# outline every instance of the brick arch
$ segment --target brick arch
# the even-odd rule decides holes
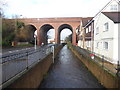
[[[72,40],[73,38],[72,44],[76,45],[76,29],[80,24],[81,19],[82,21],[82,17],[67,17],[69,18],[65,17],[67,18],[64,17],[62,18],[28,18],[24,19],[26,18],[22,19],[18,19],[21,21],[25,23],[26,24],[31,24],[35,26],[37,30],[38,35],[37,42],[38,45],[41,45],[42,40],[41,40],[40,36],[41,38],[40,33],[41,30],[40,29],[43,25],[48,24],[52,26],[53,28],[54,26],[55,32],[55,43],[59,43],[59,36],[58,29],[61,25],[66,24],[70,25],[71,26],[73,30],[72,29],[73,33],[73,37]]]
[[[67,28],[67,29],[71,30],[73,36],[73,29],[71,25],[69,24],[63,24],[59,26],[58,31],[58,43],[60,43],[60,34],[62,30]],[[72,36],[72,38],[73,38],[73,37]]]
[[[58,29],[58,32],[60,32],[64,29],[67,28],[71,30],[73,33],[73,29],[71,25],[69,24],[61,24]]]
[[[25,26],[31,26],[35,28],[37,31],[37,27],[36,24],[32,23],[25,23]]]
[[[25,27],[26,30],[28,30],[29,40],[28,38],[29,42],[34,43],[35,38],[34,37],[34,33],[37,29],[36,26],[35,26],[31,24],[26,24]]]
[[[32,24],[28,24],[24,26],[29,26],[33,27],[34,32],[36,30],[37,30],[36,26]]]
[[[47,39],[48,41],[47,33],[50,29],[54,29],[54,27],[50,24],[44,24],[40,27],[39,31],[40,37],[39,36],[41,43],[40,41],[40,45],[42,43],[44,43],[45,45],[48,44]]]

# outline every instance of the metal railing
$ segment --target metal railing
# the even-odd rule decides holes
[[[51,53],[52,53],[52,46],[56,47],[55,48],[55,49],[60,45],[56,44],[51,44],[53,45],[47,45],[39,47],[37,47],[37,49],[32,48],[21,50],[17,52],[17,51],[12,53],[8,53],[1,56],[0,59],[0,64],[2,67],[2,83],[1,81],[0,86],[3,86],[1,85],[7,82],[7,81],[11,79],[18,74],[26,70],[27,70],[33,66],[44,58]]]
[[[103,55],[99,57],[98,58],[98,54],[94,53],[91,52],[87,50],[77,46],[71,45],[79,54],[82,54],[80,55],[86,59],[92,60],[94,62],[99,65],[106,70],[111,73],[115,75],[117,74],[115,73],[119,74],[118,73],[117,69],[119,65],[118,66],[119,63],[118,61],[118,64],[114,64],[107,61],[106,62],[106,57],[103,56]],[[94,59],[91,58],[90,54],[94,54]],[[107,59],[108,59],[108,58],[107,57]]]

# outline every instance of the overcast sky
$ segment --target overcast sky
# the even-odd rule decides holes
[[[68,36],[72,34],[71,30],[67,29],[63,29],[60,34],[60,39],[63,40],[67,37],[65,36]],[[54,29],[50,29],[47,33],[48,36],[51,40],[51,38],[54,39],[55,37],[55,30]]]
[[[100,11],[98,10],[100,10],[111,0],[3,0],[6,1],[8,4],[5,10],[4,10],[6,15],[10,17],[17,15],[15,14],[22,15],[22,17],[32,18],[36,18],[51,17],[91,17],[96,16],[94,15]]]

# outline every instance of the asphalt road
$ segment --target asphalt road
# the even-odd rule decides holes
[[[16,52],[23,50],[27,49],[26,50],[28,49],[35,48],[34,46],[32,47],[33,46],[29,47],[31,46],[25,46],[23,47],[17,47],[5,48],[1,50],[0,50],[2,53],[3,54],[9,53]],[[55,44],[49,44],[45,46],[51,46]],[[36,46],[39,47],[41,46]]]
[[[22,50],[24,49],[28,49],[33,48],[35,47],[10,47],[12,48],[8,48],[2,49],[2,53],[4,54],[5,53],[9,53]]]

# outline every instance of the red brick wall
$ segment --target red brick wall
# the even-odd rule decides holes
[[[56,33],[55,34],[55,42],[58,43],[59,43],[59,37],[58,39],[59,35],[58,37],[59,33],[58,35],[58,29],[61,25],[66,24],[70,25],[73,29],[73,39],[72,37],[73,41],[73,44],[76,45],[76,29],[80,24],[80,22],[82,18],[80,17],[76,17],[72,18],[38,18],[40,19],[36,18],[32,18],[24,19],[26,18],[22,19],[17,19],[23,22],[27,25],[30,24],[35,26],[38,31],[38,40],[37,38],[38,42],[38,45],[41,45],[40,34],[40,29],[43,25],[48,24],[54,27]]]

